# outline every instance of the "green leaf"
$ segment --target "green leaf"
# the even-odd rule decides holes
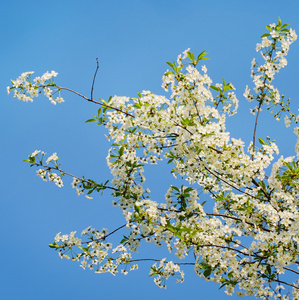
[[[225,91],[229,91],[233,90],[233,89],[230,84],[228,84],[224,86],[223,89],[224,93]]]
[[[196,122],[195,124],[192,120],[186,118],[185,120],[182,116],[181,124],[184,126],[196,126]]]
[[[210,88],[216,91],[220,92],[221,90],[221,89],[215,86],[212,86],[211,84]]]
[[[227,282],[223,283],[219,288],[219,290],[222,289],[226,284],[227,286]],[[221,280],[224,278],[221,279],[219,280]],[[224,280],[225,280],[226,279],[224,279]]]
[[[138,109],[142,107],[140,103],[134,103],[133,107],[138,108]]]
[[[49,244],[50,249],[51,248],[55,248],[56,249],[60,247],[54,240],[54,243],[53,244]]]
[[[205,270],[203,274],[205,277],[209,277],[212,271],[212,270],[209,266],[209,268]]]
[[[187,52],[187,54],[188,58],[192,61],[194,61],[195,57],[193,53],[191,52]]]
[[[272,36],[268,33],[266,33],[262,35],[261,38],[262,38],[270,36]]]
[[[280,17],[278,19],[278,26],[281,26],[282,25]]]
[[[234,272],[232,271],[228,273],[228,277],[229,279],[233,277]]]
[[[271,275],[272,271],[270,266],[268,264],[266,268],[266,269],[269,275]]]
[[[126,243],[127,242],[129,238],[127,236],[123,236],[123,239],[119,242],[122,244]]]
[[[85,252],[89,252],[89,247],[82,247],[78,246],[78,248]]]
[[[170,62],[165,62],[173,69],[175,69],[173,64]]]
[[[119,148],[118,152],[119,156],[122,156],[124,152],[124,147],[122,146],[123,147]]]
[[[260,144],[265,145],[265,143],[263,139],[262,138],[258,138],[258,139],[260,143]]]
[[[171,188],[179,192],[180,192],[179,188],[178,188],[175,186],[171,186]]]
[[[164,75],[164,76],[168,76],[170,74],[175,74],[171,71],[167,71],[169,72],[165,72]]]
[[[93,122],[97,122],[96,121],[95,119],[87,119],[89,120],[85,121],[85,123]]]
[[[289,24],[285,24],[280,27],[282,29],[288,26],[289,26]]]
[[[266,25],[266,30],[267,28],[270,32],[272,29],[269,25]]]
[[[203,56],[206,56],[208,53],[204,51],[202,51],[198,56],[197,61],[202,60],[208,60],[210,59]]]

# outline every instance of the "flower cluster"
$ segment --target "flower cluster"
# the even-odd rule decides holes
[[[180,270],[180,269],[179,265],[172,262],[173,261],[167,262],[166,263],[166,259],[161,259],[160,263],[158,268],[156,263],[152,265],[150,273],[150,276],[157,276],[153,279],[155,283],[158,287],[166,289],[165,280],[169,278],[171,276],[175,276],[179,277],[175,280],[178,282],[183,282],[184,280],[184,272]]]
[[[98,184],[94,180],[90,179],[86,180],[84,176],[81,178],[66,172],[62,171],[58,162],[59,158],[58,159],[57,153],[54,153],[46,159],[46,164],[44,164],[43,160],[46,153],[39,150],[35,150],[32,154],[31,153],[27,159],[23,161],[31,164],[31,166],[41,166],[42,168],[36,171],[38,176],[44,180],[42,181],[47,181],[47,179],[54,182],[57,186],[62,187],[63,185],[62,176],[67,175],[73,178],[71,185],[77,191],[77,195],[79,196],[85,193],[86,189],[88,193],[84,196],[88,199],[94,199],[90,195],[91,193],[105,190],[107,188],[115,190],[113,187],[107,186],[108,180],[104,183]],[[61,173],[58,176],[57,172]]]
[[[131,255],[122,244],[112,249],[112,244],[108,242],[106,244],[105,239],[108,234],[107,229],[103,228],[100,232],[91,227],[89,227],[82,231],[81,235],[91,241],[83,241],[75,236],[76,232],[72,232],[68,235],[62,235],[59,232],[54,239],[54,243],[49,245],[52,248],[59,251],[59,255],[61,258],[72,259],[72,261],[80,261],[83,269],[87,268],[94,269],[96,273],[104,273],[108,272],[114,275],[118,273],[118,269],[122,266],[121,273],[126,275],[128,270],[131,271],[138,269],[138,265],[130,263]],[[77,246],[82,252],[78,254],[73,250],[74,246]]]
[[[84,189],[82,185],[82,181],[79,178],[75,177],[74,177],[71,186],[72,184],[72,188],[76,189],[77,194],[78,196],[82,194],[84,194]]]
[[[12,91],[14,91],[14,97],[25,102],[33,102],[33,98],[38,96],[42,89],[44,91],[44,95],[50,100],[52,104],[56,105],[56,103],[61,103],[65,101],[60,96],[60,89],[56,87],[52,79],[58,75],[58,73],[54,71],[44,73],[41,77],[35,77],[32,82],[31,75],[35,72],[31,71],[29,72],[25,72],[20,75],[16,80],[11,80],[12,87],[7,86],[7,90],[8,94]],[[54,94],[58,92],[58,96],[54,99]],[[51,89],[52,86],[55,89]]]
[[[59,187],[63,187],[62,175],[63,177],[64,173],[59,170],[58,158],[57,153],[53,153],[52,155],[48,157],[46,161],[47,165],[52,162],[53,167],[49,167],[43,164],[43,159],[46,153],[40,150],[36,150],[31,154],[29,155],[28,159],[24,160],[24,162],[27,162],[31,164],[31,165],[40,166],[44,167],[44,169],[40,169],[36,171],[37,175],[44,181],[48,181],[46,180],[52,181]],[[52,171],[54,170],[59,171],[61,175],[59,175],[55,172]]]
[[[286,57],[288,53],[290,46],[297,38],[295,31],[287,28],[288,24],[282,24],[280,18],[278,24],[273,23],[265,27],[270,31],[262,36],[262,42],[256,45],[256,51],[260,53],[264,61],[263,65],[258,63],[255,58],[252,60],[251,67],[251,77],[253,78],[253,82],[255,86],[252,92],[247,85],[244,95],[248,101],[253,101],[255,98],[258,103],[257,106],[250,111],[254,114],[261,109],[261,105],[265,103],[267,105],[267,109],[273,113],[273,107],[280,107],[279,111],[273,115],[278,120],[280,120],[280,116],[283,112],[287,112],[290,114],[290,118],[286,115],[285,120],[286,127],[288,127],[292,121],[299,122],[299,116],[291,112],[289,107],[290,101],[284,99],[284,95],[281,96],[277,88],[272,85],[275,75],[279,70],[287,65],[287,61]]]

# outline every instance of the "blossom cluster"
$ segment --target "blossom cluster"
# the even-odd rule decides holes
[[[73,180],[71,184],[72,188],[76,189],[77,195],[79,196],[85,193],[85,190],[89,189],[89,192],[85,196],[88,200],[93,198],[89,195],[96,190],[98,192],[107,188],[107,186],[103,184],[98,184],[94,181],[90,179],[86,180],[84,177],[80,178],[74,175],[65,172],[60,169],[60,165],[58,162],[59,159],[56,152],[54,153],[46,159],[46,165],[43,161],[46,153],[40,150],[36,150],[31,154],[29,155],[28,159],[24,160],[24,161],[36,166],[41,166],[42,168],[36,171],[37,175],[44,181],[52,181],[59,187],[63,186],[62,176],[67,175],[73,178]],[[105,184],[109,183],[107,180]],[[57,172],[60,173],[58,176]]]
[[[61,103],[65,101],[60,96],[60,89],[56,87],[52,79],[58,75],[58,73],[54,71],[44,73],[41,77],[35,77],[32,82],[31,76],[34,72],[29,70],[29,72],[25,72],[20,75],[16,80],[11,80],[12,87],[7,86],[7,90],[8,94],[12,91],[14,91],[14,97],[25,102],[33,102],[33,98],[38,96],[41,92],[42,89],[45,96],[49,99],[52,104],[56,105],[56,103]],[[54,99],[54,94],[58,92],[58,96]],[[51,89],[52,86],[55,89]]]
[[[27,159],[23,161],[28,162],[33,165],[45,167],[36,171],[37,175],[44,181],[48,181],[46,180],[52,181],[59,187],[63,187],[62,175],[63,177],[64,173],[59,170],[58,158],[57,153],[54,153],[46,159],[46,164],[52,163],[53,167],[49,167],[43,164],[43,159],[46,153],[43,151],[39,150],[35,150],[32,154],[29,155],[28,159]],[[60,171],[60,175],[59,175],[55,172],[53,172],[53,170]]]
[[[280,108],[278,112],[273,115],[278,120],[280,120],[280,116],[282,112],[287,112],[291,115],[289,118],[286,114],[284,121],[287,128],[292,121],[299,122],[299,116],[291,112],[289,108],[289,101],[284,100],[284,95],[281,96],[277,88],[274,87],[272,83],[276,73],[287,65],[287,61],[286,57],[288,53],[291,44],[297,39],[297,35],[294,30],[286,28],[288,24],[282,24],[280,18],[278,24],[273,23],[265,27],[270,31],[262,36],[262,42],[256,45],[256,51],[260,53],[264,61],[264,64],[259,64],[255,58],[251,61],[251,77],[253,78],[253,82],[255,86],[252,91],[247,86],[244,94],[245,98],[249,101],[257,100],[258,105],[250,111],[254,114],[261,109],[261,106],[264,102],[267,106],[267,110],[271,109],[271,113],[273,113],[273,107],[279,106]]]
[[[151,267],[150,276],[152,276],[157,275],[154,280],[155,283],[158,287],[166,289],[165,280],[166,280],[171,276],[175,276],[179,277],[175,280],[178,282],[183,282],[184,280],[184,272],[180,270],[180,269],[179,265],[172,262],[173,261],[167,262],[166,263],[166,258],[160,260],[159,267],[158,268],[156,263]]]
[[[114,275],[118,273],[118,269],[122,266],[121,273],[126,274],[130,271],[138,269],[138,265],[130,263],[131,255],[127,250],[125,246],[120,245],[112,249],[112,243],[105,242],[105,238],[108,234],[108,230],[104,228],[100,231],[95,229],[90,226],[81,232],[81,236],[86,237],[91,241],[85,241],[75,236],[76,232],[71,232],[70,235],[58,233],[55,238],[53,244],[50,244],[50,247],[59,250],[59,255],[61,258],[72,259],[72,261],[80,261],[83,269],[87,268],[94,269],[96,273],[104,273],[108,272]],[[74,245],[83,251],[77,255],[73,249]]]

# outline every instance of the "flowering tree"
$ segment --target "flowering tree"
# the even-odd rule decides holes
[[[188,49],[179,55],[176,62],[168,63],[171,69],[164,74],[162,86],[167,93],[170,88],[170,99],[144,91],[135,98],[113,96],[106,101],[100,98],[97,102],[93,97],[93,87],[99,65],[94,76],[90,98],[72,90],[57,85],[53,78],[57,76],[57,72],[46,73],[32,80],[33,71],[24,73],[8,87],[8,93],[14,91],[14,97],[24,101],[31,101],[43,91],[52,104],[64,102],[60,94],[66,90],[100,106],[95,116],[85,122],[94,122],[107,128],[108,138],[112,143],[107,156],[107,162],[114,180],[100,183],[73,175],[62,169],[56,153],[46,159],[43,151],[35,151],[24,161],[39,168],[36,173],[45,181],[52,181],[59,187],[63,186],[62,178],[67,175],[73,178],[72,187],[76,189],[78,195],[84,194],[89,198],[96,192],[111,192],[114,206],[122,210],[125,220],[124,225],[109,232],[105,229],[98,230],[90,227],[82,231],[81,238],[77,237],[75,232],[64,234],[58,233],[50,247],[58,251],[60,257],[80,261],[82,268],[94,269],[96,273],[125,273],[138,268],[137,262],[143,260],[133,258],[141,243],[151,242],[159,246],[163,244],[177,256],[177,262],[165,259],[146,259],[154,261],[149,271],[158,287],[165,288],[165,280],[174,275],[179,283],[184,280],[183,265],[193,265],[197,275],[218,283],[225,288],[227,294],[252,295],[262,298],[299,299],[299,285],[296,278],[299,267],[298,253],[299,249],[299,139],[295,149],[297,157],[281,157],[272,164],[274,154],[279,152],[276,144],[268,136],[265,140],[256,136],[259,115],[263,106],[272,112],[278,121],[283,113],[286,127],[299,120],[299,116],[290,111],[290,99],[286,100],[272,84],[275,74],[287,64],[286,56],[290,45],[297,38],[296,33],[279,19],[277,24],[270,24],[256,49],[261,55],[261,61],[253,59],[251,66],[254,86],[251,90],[247,85],[244,95],[247,100],[256,102],[251,112],[256,115],[252,140],[247,149],[241,139],[233,139],[226,130],[226,118],[237,113],[238,104],[233,85],[224,81],[213,86],[205,65],[198,66],[207,57],[205,51],[196,56]],[[165,189],[165,199],[152,199],[150,190],[146,188],[144,172],[146,165],[158,163],[165,159],[171,168],[175,184]],[[126,227],[129,232],[115,247],[109,240],[110,236]],[[175,182],[177,177],[185,179],[186,185],[176,186]],[[213,211],[207,211],[204,204],[208,201],[214,204]],[[203,201],[199,195],[202,191],[206,194]],[[299,138],[299,128],[295,127],[295,133]]]

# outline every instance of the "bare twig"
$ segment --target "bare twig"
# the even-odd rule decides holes
[[[105,239],[109,236],[113,234],[119,230],[125,227],[127,225],[125,224],[121,226],[116,229],[110,233],[104,236],[103,239]]]
[[[97,57],[96,60],[97,65],[93,80],[92,84],[91,93],[91,100],[93,100],[93,93],[96,76],[99,68],[99,64],[98,59]]]

